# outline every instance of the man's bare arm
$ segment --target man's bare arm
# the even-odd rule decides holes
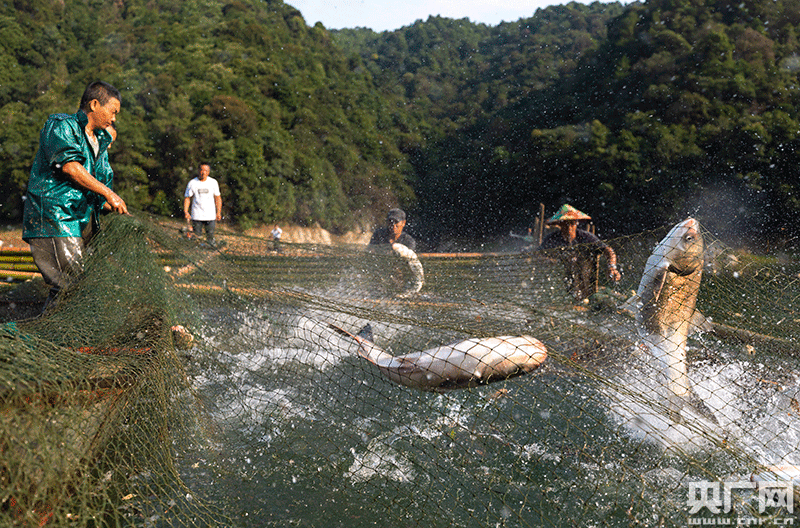
[[[183,203],[184,216],[188,223],[191,219],[190,208],[192,198],[190,197],[185,197]]]
[[[81,163],[72,161],[65,164],[62,168],[63,173],[74,183],[82,188],[96,193],[104,197],[112,210],[120,214],[128,214],[127,206],[123,200],[118,195],[105,185],[100,182],[89,173]]]

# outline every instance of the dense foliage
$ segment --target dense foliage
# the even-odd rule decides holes
[[[347,60],[322,26],[308,27],[298,11],[278,0],[221,2],[214,0],[134,0],[100,1],[19,0],[0,3],[0,165],[4,216],[18,218],[27,175],[38,141],[38,133],[48,113],[76,111],[83,88],[96,77],[113,83],[123,93],[123,111],[118,119],[119,139],[110,152],[118,190],[130,205],[160,214],[179,214],[184,187],[202,161],[211,161],[213,174],[221,183],[225,215],[243,225],[284,219],[336,229],[372,218],[372,211],[399,202],[409,204],[413,198],[410,165],[398,150],[398,126],[406,119],[381,97],[357,64]]]
[[[655,0],[631,4],[571,4],[539,10],[530,18],[494,27],[438,17],[380,34],[364,28],[329,32],[320,24],[309,28],[298,11],[280,0],[114,0],[14,0],[0,3],[0,215],[18,220],[27,176],[45,117],[52,112],[74,112],[85,84],[100,77],[123,90],[123,111],[119,119],[120,138],[111,150],[117,189],[131,206],[160,214],[179,214],[183,188],[201,161],[210,161],[223,190],[226,217],[244,226],[283,220],[341,230],[380,219],[389,204],[409,208],[415,233],[432,242],[443,235],[481,236],[528,226],[542,201],[550,210],[567,201],[595,216],[603,234],[639,231],[695,214],[714,230],[731,229],[785,241],[797,236],[796,219],[799,211],[800,6],[795,0]]]
[[[540,10],[533,18],[489,28],[435,18],[395,32],[366,38],[364,30],[346,31],[338,39],[347,45],[364,47],[362,55],[376,78],[386,86],[403,86],[409,102],[431,121],[432,140],[413,155],[420,211],[426,224],[451,232],[503,232],[509,225],[528,226],[541,201],[551,210],[567,201],[592,214],[605,232],[624,233],[673,222],[690,213],[699,216],[712,230],[783,241],[797,236],[796,219],[800,211],[799,131],[800,4],[793,0],[758,1],[652,0],[642,4],[572,4]]]

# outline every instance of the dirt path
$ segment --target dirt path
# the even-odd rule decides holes
[[[312,243],[329,245],[338,244],[361,244],[365,245],[369,242],[372,232],[358,232],[352,231],[340,236],[334,235],[319,226],[311,227],[303,227],[281,224],[282,234],[281,240],[285,242],[296,243]],[[245,232],[248,236],[253,236],[266,239],[271,239],[271,231],[274,226],[270,225],[252,229]]]
[[[28,244],[22,240],[21,231],[22,233],[21,226],[0,226],[0,249],[17,248],[28,249]]]

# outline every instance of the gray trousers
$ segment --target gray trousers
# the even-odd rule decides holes
[[[47,237],[45,238],[33,238],[28,240],[34,262],[40,271],[46,284],[50,286],[50,291],[44,309],[51,304],[58,293],[83,271],[83,265],[82,261],[85,250],[83,238],[79,237]]]
[[[199,238],[203,229],[205,229],[206,239],[209,244],[213,245],[215,242],[214,236],[216,224],[216,220],[204,221],[196,220],[192,220],[192,224],[194,235]]]

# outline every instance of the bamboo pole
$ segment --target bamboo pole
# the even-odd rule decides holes
[[[745,344],[760,344],[776,346],[788,351],[791,356],[800,356],[800,345],[787,339],[758,333],[747,330],[734,327],[720,323],[712,322],[712,332],[716,335],[722,338],[735,338]]]
[[[18,263],[18,262],[30,263],[34,262],[32,256],[28,255],[9,255],[0,253],[0,263]]]
[[[545,223],[545,205],[541,202],[539,212],[535,226],[535,236],[538,242],[537,247],[541,245],[543,238],[544,229]]]
[[[0,245],[0,255],[4,255],[8,256],[13,255],[31,255],[30,249],[26,248],[8,247],[4,248]]]
[[[0,272],[9,271],[31,271],[35,272],[39,270],[33,262],[9,263],[0,262]]]
[[[4,270],[0,270],[0,279],[5,278],[18,279],[25,280],[40,276],[40,272],[24,271]]]

